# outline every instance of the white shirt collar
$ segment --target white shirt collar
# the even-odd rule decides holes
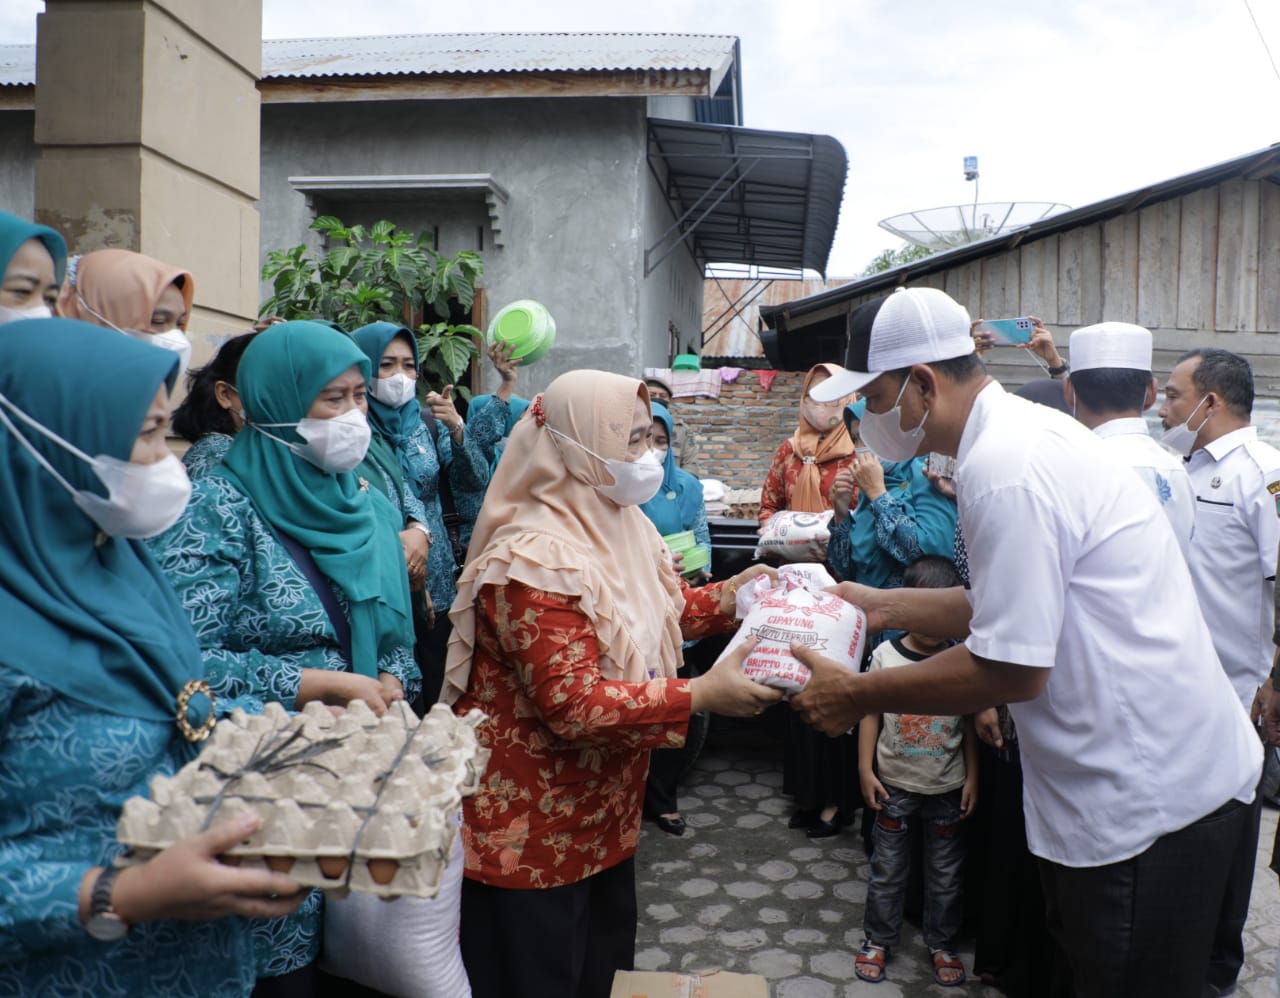
[[[1251,440],[1256,439],[1257,433],[1256,428],[1252,426],[1245,426],[1220,436],[1201,449],[1208,452],[1214,461],[1220,461],[1233,450]]]
[[[1141,417],[1123,417],[1110,420],[1094,428],[1094,433],[1101,438],[1108,438],[1121,435],[1135,435],[1150,436],[1145,420]]]

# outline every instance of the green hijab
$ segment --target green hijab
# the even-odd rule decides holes
[[[13,415],[7,406],[0,405],[0,465],[0,666],[26,674],[78,702],[117,715],[153,721],[174,721],[176,698],[186,681],[204,677],[199,645],[184,609],[143,543],[121,538],[98,539],[98,526],[76,506],[71,495],[15,437],[15,428],[74,488],[106,495],[106,489],[88,464]],[[84,453],[128,460],[156,391],[177,377],[177,355],[77,320],[54,318],[13,321],[0,336],[0,394],[14,407]]]
[[[350,605],[353,671],[376,676],[378,658],[400,646],[413,647],[413,634],[408,584],[395,509],[376,494],[361,489],[357,473],[327,474],[255,428],[255,424],[297,424],[325,385],[355,365],[368,378],[368,360],[350,337],[317,322],[291,321],[268,327],[245,351],[236,376],[248,426],[236,436],[219,472],[239,486],[272,529],[294,540],[309,551],[321,572],[346,594]],[[292,426],[272,426],[265,431],[284,440],[302,442]]]
[[[0,277],[2,277],[14,255],[23,244],[32,239],[39,239],[45,246],[54,262],[56,279],[61,285],[65,274],[67,255],[66,243],[62,236],[52,228],[32,223],[7,212],[0,211]]]

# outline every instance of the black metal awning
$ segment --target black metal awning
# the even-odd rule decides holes
[[[648,122],[649,164],[677,220],[645,253],[646,276],[684,242],[700,264],[739,264],[825,273],[838,218],[847,169],[847,157],[841,144],[831,136],[761,130],[651,118]]]

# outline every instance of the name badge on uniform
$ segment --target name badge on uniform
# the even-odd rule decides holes
[[[1267,484],[1267,489],[1275,501],[1277,516],[1280,517],[1280,480]]]

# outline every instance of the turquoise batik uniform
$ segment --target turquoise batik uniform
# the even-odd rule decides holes
[[[456,449],[446,427],[437,421],[434,442],[421,415],[421,406],[415,398],[396,409],[370,396],[368,401],[370,426],[391,448],[398,458],[406,485],[422,504],[426,524],[437,541],[430,546],[427,567],[427,589],[437,613],[446,614],[456,595],[454,580],[456,563],[448,540],[439,493],[439,479],[442,468],[447,470],[454,502],[460,516],[474,504],[477,509],[489,479],[488,461],[465,430],[462,448]],[[361,327],[351,335],[375,371],[390,342],[398,335],[405,334],[413,351],[415,366],[419,361],[416,340],[407,330],[392,323],[380,322]]]
[[[460,516],[473,496],[483,497],[488,481],[487,465],[478,450],[467,439],[461,448],[456,448],[444,424],[436,423],[437,433],[433,444],[425,422],[420,421],[405,441],[401,463],[407,465],[406,484],[421,499],[427,516],[427,525],[441,542],[431,545],[427,569],[427,586],[438,613],[446,612],[456,596],[454,580],[455,560],[447,538],[439,492],[440,469],[447,468],[455,504]]]
[[[199,638],[207,679],[218,696],[252,695],[293,709],[303,668],[346,670],[337,635],[314,588],[247,496],[232,481],[215,471],[194,485],[191,501],[179,522],[152,542],[156,557],[183,602]],[[378,671],[394,675],[404,684],[407,698],[413,696],[419,679],[410,644],[397,646],[378,659]],[[345,611],[347,599],[341,588],[330,586]]]
[[[249,995],[256,977],[247,923],[236,918],[209,922],[168,921],[136,925],[120,943],[100,943],[88,937],[78,917],[78,887],[88,868],[107,864],[122,849],[115,841],[115,823],[126,798],[146,794],[153,774],[170,775],[187,760],[185,743],[171,721],[146,721],[89,709],[28,676],[0,666],[0,796],[5,802],[0,824],[0,995],[91,995],[95,998],[169,998],[175,994],[228,998]]]
[[[181,606],[141,543],[105,536],[0,421],[0,634],[0,939],[0,994],[149,998],[185,994],[230,998],[249,994],[255,980],[249,935],[243,920],[165,921],[137,925],[120,941],[104,944],[88,937],[78,917],[79,891],[86,872],[119,854],[114,827],[125,799],[146,792],[153,774],[171,774],[193,754],[173,722],[174,703],[185,681],[202,678],[198,647]],[[15,321],[0,335],[0,397],[84,452],[127,460],[157,387],[176,376],[176,355],[69,319]],[[1,403],[0,410],[74,488],[105,492],[89,466],[25,424]],[[48,365],[49,355],[69,358],[66,364]]]
[[[855,507],[841,523],[832,527],[828,550],[828,561],[842,578],[877,588],[893,588],[901,585],[903,569],[924,554],[953,558],[958,514],[955,502],[935,489],[924,474],[925,457],[918,457],[908,461],[883,464],[886,492],[872,502],[862,492]]]
[[[663,463],[664,477],[658,493],[640,507],[663,536],[684,531],[692,531],[697,544],[705,547],[710,552],[711,542],[701,482],[691,474],[676,466],[674,447],[669,447]],[[654,419],[663,422],[670,442],[673,438],[673,418],[665,407],[656,402],[650,404]],[[712,571],[708,562],[707,571]]]
[[[220,433],[208,433],[196,440],[183,455],[182,461],[192,481],[197,481],[219,466],[234,440],[231,436]]]
[[[468,441],[477,447],[487,463],[488,474],[491,479],[504,450],[507,438],[517,422],[530,405],[530,401],[513,395],[508,402],[495,395],[478,395],[473,397],[467,410],[466,433]],[[464,545],[469,545],[471,534],[484,500],[487,485],[483,490],[462,490],[455,495],[455,504],[460,520],[460,539]]]
[[[313,557],[351,623],[354,665],[367,674],[386,672],[402,681],[407,699],[416,695],[421,679],[412,655],[413,636],[408,614],[408,588],[399,536],[400,516],[384,495],[360,483],[355,473],[326,474],[252,427],[254,423],[297,423],[324,385],[365,358],[346,335],[315,323],[295,322],[276,325],[259,335],[241,359],[236,381],[250,424],[238,434],[219,468],[196,483],[184,517],[151,544],[194,624],[210,685],[228,696],[253,695],[294,709],[303,668],[348,670],[332,623],[314,588],[280,540],[278,531],[296,539]],[[301,909],[287,918],[252,923],[258,977],[276,977],[307,966],[317,959],[321,936],[321,895],[314,890]],[[286,439],[297,438],[290,427],[273,426],[266,431]],[[351,613],[356,600],[363,613]]]

